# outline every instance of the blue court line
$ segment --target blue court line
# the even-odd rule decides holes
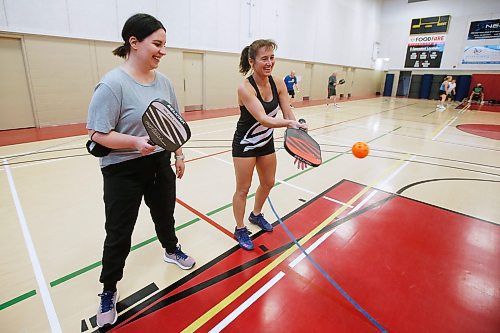
[[[382,332],[387,333],[388,331],[381,326],[371,315],[367,312],[351,297],[342,289],[338,283],[334,281],[320,265],[311,257],[299,243],[297,240],[282,221],[274,208],[269,196],[267,199],[270,206],[273,212],[280,224],[284,229],[290,238],[299,248],[303,253],[311,262],[340,293],[359,311],[372,323]]]

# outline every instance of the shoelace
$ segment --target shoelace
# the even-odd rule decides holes
[[[102,294],[98,294],[99,297],[101,297],[101,312],[104,313],[110,311],[114,306],[113,298],[114,294],[113,292],[103,292]]]
[[[180,244],[179,247],[177,247],[175,252],[174,253],[176,257],[177,260],[182,259],[180,260],[185,260],[189,257],[181,250]]]
[[[241,236],[237,237],[240,238],[244,241],[249,241],[250,239],[249,235],[253,234],[252,233],[251,231],[246,228],[242,229],[237,230],[237,233]]]
[[[257,219],[257,224],[260,225],[264,225],[266,224],[266,220],[264,218],[264,214],[260,213],[262,214],[256,215],[253,216]]]

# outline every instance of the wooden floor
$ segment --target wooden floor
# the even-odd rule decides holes
[[[234,229],[231,202],[235,184],[231,155],[231,140],[238,117],[236,110],[223,110],[214,118],[207,112],[187,115],[193,136],[183,149],[187,157],[185,177],[178,182],[177,229],[181,247],[198,261],[194,271],[183,271],[162,261],[162,252],[146,207],[141,208],[123,278],[120,284],[119,320],[113,331],[120,332],[234,331],[243,332],[315,331],[344,332],[499,332],[500,324],[500,144],[498,138],[500,113],[451,107],[439,113],[435,101],[388,98],[376,98],[342,102],[338,110],[319,102],[295,107],[295,115],[307,119],[311,135],[321,144],[324,164],[300,172],[284,149],[278,149],[277,182],[264,209],[265,216],[276,225],[274,233],[264,234],[251,225],[256,249],[251,252],[241,250],[230,235]],[[0,172],[0,245],[3,255],[0,259],[0,318],[1,332],[94,332],[98,301],[100,264],[104,234],[102,180],[97,160],[86,153],[81,125],[66,133],[7,143],[5,136],[13,137],[11,131],[0,132],[2,166]],[[306,259],[291,265],[301,254],[277,219],[279,216],[323,271]],[[349,149],[356,140],[369,143],[370,155],[364,159],[355,159]],[[334,280],[367,315],[346,299],[327,276]],[[254,178],[246,211],[250,212],[257,183]],[[276,147],[282,147],[283,129],[275,130]]]

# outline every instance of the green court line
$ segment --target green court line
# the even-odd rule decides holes
[[[50,286],[54,287],[78,276],[98,267],[102,265],[102,261],[98,261],[60,278],[50,282]],[[34,290],[31,292],[25,294],[5,303],[0,306],[0,310],[4,308],[12,305],[36,294]],[[157,240],[157,235],[131,247],[131,252],[143,247]],[[206,215],[211,216],[220,212],[228,208],[232,207],[232,202],[227,204],[207,213]],[[176,226],[176,231],[183,229],[201,220],[200,218],[196,218],[177,227]],[[287,181],[303,174],[312,170],[312,168],[308,168],[304,170],[285,179]],[[344,154],[338,154],[323,163],[326,163]],[[254,197],[256,193],[252,193],[247,196],[247,199]],[[277,182],[274,186],[275,188],[283,183]]]
[[[79,275],[80,275],[97,267],[101,266],[101,261],[98,261],[87,266],[74,272],[60,278],[51,282],[50,281],[50,286],[53,287]]]
[[[80,275],[89,271],[102,265],[102,261],[98,261],[67,275],[55,280],[50,283],[50,287],[54,287]],[[1,310],[36,294],[36,290],[34,290],[15,298],[14,299],[0,305],[0,310]],[[157,240],[157,236],[155,236],[131,247],[130,251],[134,251]],[[207,213],[206,215],[210,216],[222,211],[232,206],[232,202]],[[177,227],[176,226],[176,231],[183,229],[201,220],[200,218],[196,218]],[[314,169],[312,168],[307,168],[289,177],[284,179],[284,181],[288,181]],[[336,155],[324,161],[323,165],[349,152],[349,149],[344,152]],[[367,142],[374,141],[390,133],[388,132]],[[256,193],[253,193],[247,196],[247,199],[254,197]],[[273,186],[276,187],[283,183],[278,182]],[[392,132],[400,128],[401,126],[391,131]]]
[[[71,279],[84,273],[89,271],[102,265],[102,261],[98,261],[87,266],[74,272],[60,278],[51,282],[49,286],[54,287]],[[157,240],[157,236],[153,237],[135,245],[131,247],[130,252],[134,251],[151,243]],[[176,227],[176,231],[180,230],[186,227],[195,223],[201,219],[196,218],[180,226]]]
[[[0,304],[0,310],[2,310],[11,306],[26,299],[35,295],[36,295],[36,290],[32,290],[22,295],[8,301],[4,303]]]

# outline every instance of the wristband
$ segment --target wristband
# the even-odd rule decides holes
[[[185,158],[186,157],[182,154],[183,155],[175,155],[175,159],[178,160],[184,160]]]

